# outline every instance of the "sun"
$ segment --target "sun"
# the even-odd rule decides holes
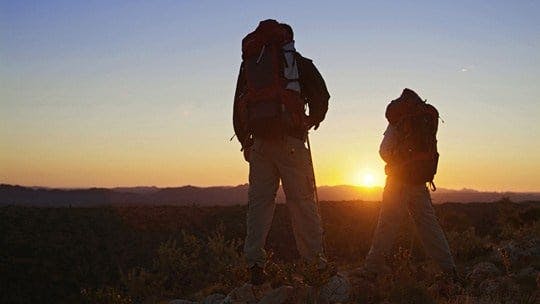
[[[370,188],[378,185],[377,180],[375,174],[373,174],[371,170],[362,170],[356,174],[355,183],[357,186],[368,187]]]
[[[375,177],[370,173],[365,173],[362,178],[362,186],[369,187],[371,187],[375,186]]]

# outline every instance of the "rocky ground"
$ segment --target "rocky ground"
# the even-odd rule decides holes
[[[316,303],[326,304],[331,303],[464,303],[472,304],[505,303],[511,304],[532,303],[540,303],[540,268],[538,264],[540,255],[540,237],[532,236],[524,239],[503,242],[498,246],[494,246],[484,261],[479,262],[460,270],[461,280],[454,281],[434,272],[435,267],[429,262],[415,264],[404,261],[398,267],[372,281],[351,276],[344,272],[332,277],[320,287],[313,287],[303,283],[300,277],[292,284],[272,287],[270,283],[259,286],[253,286],[247,283],[234,289],[229,294],[213,293],[198,302],[178,299],[167,302],[171,304],[254,304]]]
[[[425,255],[410,223],[402,223],[391,256],[387,257],[388,271],[373,280],[360,280],[349,276],[351,271],[361,266],[372,239],[380,206],[378,202],[322,202],[320,207],[325,233],[325,246],[327,255],[342,276],[328,280],[336,272],[320,275],[308,266],[300,263],[286,206],[278,204],[266,247],[270,255],[266,270],[269,276],[269,284],[254,288],[246,284],[248,277],[242,252],[245,227],[246,206],[206,207],[139,206],[86,208],[38,208],[9,206],[0,208],[0,303],[59,303],[142,304],[178,302],[193,303],[323,303],[460,303],[538,303],[540,260],[540,202],[515,203],[507,199],[492,203],[444,204],[434,206],[455,260],[463,283],[448,281]]]

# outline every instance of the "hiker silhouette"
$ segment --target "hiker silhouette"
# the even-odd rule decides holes
[[[386,111],[386,116],[389,122],[380,146],[379,152],[381,157],[387,164],[385,169],[387,176],[378,222],[370,249],[365,260],[364,266],[356,270],[355,275],[371,279],[385,270],[384,259],[390,252],[399,228],[399,223],[403,221],[407,213],[411,215],[419,237],[426,251],[438,264],[442,270],[452,278],[456,276],[455,265],[448,243],[435,214],[429,192],[426,183],[430,184],[435,191],[433,179],[436,172],[439,155],[437,151],[436,140],[437,125],[439,117],[437,110],[432,106],[423,101],[413,90],[404,89],[400,97],[390,103]]]
[[[245,160],[249,162],[249,180],[247,226],[247,233],[244,249],[251,275],[251,283],[258,286],[265,281],[264,267],[266,262],[265,242],[272,222],[275,206],[275,197],[281,180],[291,218],[297,247],[300,254],[304,259],[324,269],[327,264],[323,249],[322,228],[320,216],[314,195],[315,191],[314,178],[310,153],[305,144],[308,130],[313,126],[318,127],[323,120],[327,111],[329,95],[323,78],[311,60],[300,55],[295,48],[292,29],[289,25],[270,19],[260,22],[256,29],[242,40],[242,61],[235,91],[233,120],[235,133],[242,146]],[[309,116],[305,111],[306,105],[309,110]]]

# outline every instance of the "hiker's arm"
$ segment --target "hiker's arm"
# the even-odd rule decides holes
[[[248,135],[241,117],[241,110],[239,106],[240,105],[239,101],[239,97],[243,94],[246,86],[246,82],[244,73],[243,66],[241,65],[237,81],[234,99],[233,112],[233,121],[234,131],[237,138],[242,145],[244,144]]]
[[[384,136],[379,149],[379,153],[382,159],[388,164],[392,164],[393,162],[395,147],[396,149],[397,140],[394,128],[390,123],[387,127],[385,133],[384,131]]]
[[[309,119],[311,124],[317,126],[320,122],[324,120],[328,107],[328,101],[330,97],[324,80],[319,72],[311,60],[302,57],[299,61],[300,78],[302,94],[307,101],[309,109]]]

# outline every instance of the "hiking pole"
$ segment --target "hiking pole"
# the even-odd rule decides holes
[[[317,187],[315,176],[314,165],[312,155],[311,147],[309,137],[309,133],[307,133],[306,136],[306,140],[309,153],[310,160],[312,172],[312,176],[313,182],[314,192],[315,200],[319,214],[320,214],[319,203],[319,201]]]
[[[323,253],[325,259],[327,258],[326,255],[326,245],[325,228],[324,230],[323,225],[322,218],[320,208],[320,202],[319,202],[317,186],[315,176],[314,164],[313,162],[311,146],[309,138],[309,131],[306,135],[306,138],[307,146],[309,153],[309,157],[311,165],[314,193],[315,200],[317,212],[319,215],[320,219],[320,223],[322,231],[322,255]]]

